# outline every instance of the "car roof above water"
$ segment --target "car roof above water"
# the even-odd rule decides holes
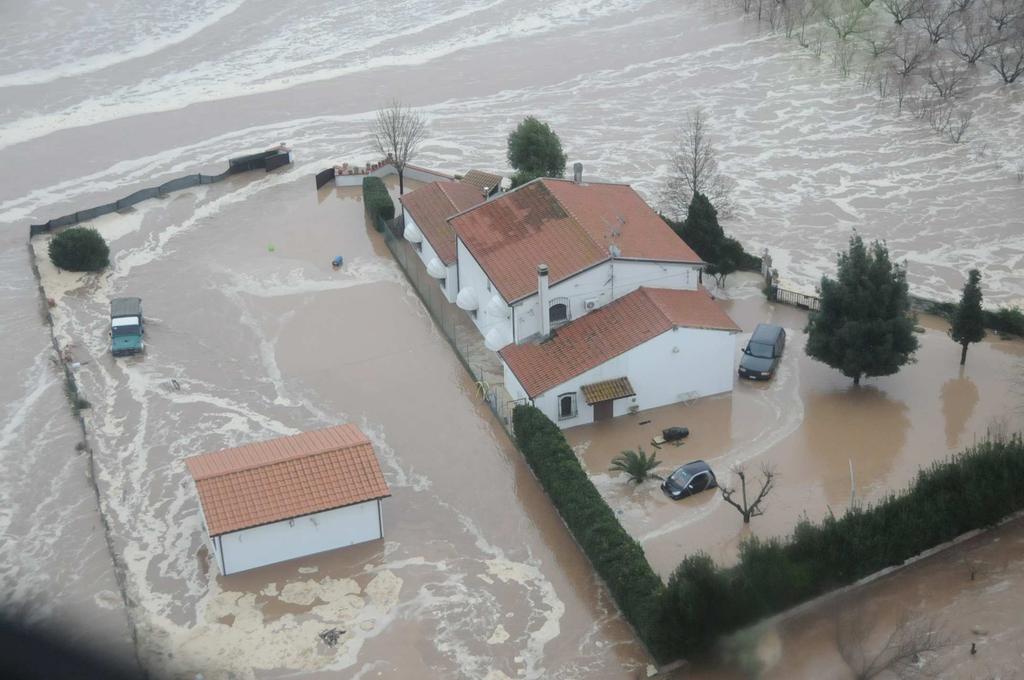
[[[141,298],[137,297],[113,298],[110,303],[111,312],[110,313],[112,318],[126,316],[140,316],[142,312]]]
[[[676,470],[681,470],[688,474],[693,474],[704,471],[711,470],[708,464],[702,460],[697,460],[685,464]]]
[[[750,342],[754,342],[770,344],[774,343],[781,333],[784,333],[784,329],[780,326],[768,324],[759,323],[752,334]]]

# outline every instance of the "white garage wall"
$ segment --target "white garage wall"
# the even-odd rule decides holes
[[[438,280],[438,284],[444,292],[446,299],[453,304],[457,293],[457,264],[455,263],[447,266],[448,273],[443,287]],[[425,266],[435,257],[441,260],[425,235],[421,243],[421,249],[417,251],[415,244],[410,243],[410,245],[417,254]],[[406,210],[406,222],[412,224],[422,235],[423,231],[415,221],[410,213]]]
[[[730,332],[687,328],[678,328],[666,332],[534,398],[534,404],[562,429],[593,422],[593,407],[585,402],[580,386],[620,377],[628,377],[636,393],[635,397],[615,400],[612,414],[616,417],[627,414],[631,405],[644,410],[682,401],[690,393],[699,398],[733,390],[736,335]],[[558,419],[557,397],[566,393],[575,393],[577,400],[577,416],[567,419]],[[513,397],[526,396],[518,382],[505,380]]]
[[[372,540],[382,538],[380,508],[378,499],[289,520],[285,520],[218,536],[213,539],[223,574],[227,575],[270,564]]]
[[[473,289],[478,302],[477,312],[473,320],[483,337],[494,327],[501,328],[505,338],[512,341],[512,325],[511,310],[506,304],[506,313],[501,317],[490,314],[486,311],[489,302],[498,292],[460,238],[457,242],[458,282],[459,290],[467,288]]]

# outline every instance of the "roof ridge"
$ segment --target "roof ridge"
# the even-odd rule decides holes
[[[318,430],[308,431],[277,438],[244,444],[190,457],[185,459],[187,466],[190,459],[211,457],[246,448],[265,445],[285,439],[291,439],[305,435],[343,428],[355,431],[361,438],[354,441],[345,442],[338,445],[325,445],[312,450],[300,453],[293,453],[270,462],[265,461],[261,462],[255,461],[240,465],[229,470],[196,475],[192,473],[193,479],[197,481],[213,479],[265,467],[270,467],[278,464],[303,458],[313,458],[329,453],[351,449],[366,444],[373,445],[368,437],[358,428],[350,424],[344,424]]]
[[[610,260],[611,258],[610,250],[603,248],[601,244],[595,241],[589,232],[583,225],[575,213],[566,206],[550,188],[545,185],[545,181],[558,178],[539,178],[539,183],[558,205],[570,216],[572,221],[588,241],[601,252],[606,254],[605,258],[596,264]],[[570,181],[563,178],[561,181]]]
[[[196,482],[228,477],[238,474],[247,473],[255,469],[266,468],[273,468],[282,465],[294,463],[299,460],[316,459],[335,453],[349,452],[361,446],[370,446],[373,453],[372,443],[367,437],[366,441],[355,442],[338,447],[333,447],[311,453],[304,454],[261,464],[256,464],[205,477],[195,479]]]

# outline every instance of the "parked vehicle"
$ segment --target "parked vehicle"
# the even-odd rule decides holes
[[[743,352],[738,371],[740,377],[752,379],[769,379],[775,374],[784,350],[786,339],[785,329],[777,325],[763,324],[758,324]]]
[[[114,356],[120,356],[138,353],[144,351],[144,343],[143,339],[144,327],[141,298],[134,297],[112,299],[110,305],[111,327],[110,333],[111,339],[111,351]]]
[[[717,480],[711,468],[702,460],[697,460],[686,464],[678,468],[664,480],[661,487],[664,492],[675,501],[695,494],[705,490],[717,487]]]

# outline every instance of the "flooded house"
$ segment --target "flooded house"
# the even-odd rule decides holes
[[[438,181],[429,183],[400,197],[404,210],[404,238],[411,244],[426,267],[427,273],[438,282],[448,301],[454,303],[458,290],[458,283],[455,233],[448,222],[448,218],[483,202],[486,194],[483,188],[464,181]]]
[[[369,438],[354,425],[342,425],[190,457],[184,461],[195,483],[215,559],[223,576],[282,561],[382,538],[383,532],[381,500],[391,496]]]
[[[703,261],[628,184],[583,182],[582,167],[577,163],[572,180],[540,178],[449,218],[455,233],[458,287],[455,304],[470,315],[490,350],[500,353],[505,385],[513,398],[531,401],[564,428],[671,403],[728,391],[732,389],[737,326],[702,286]]]

